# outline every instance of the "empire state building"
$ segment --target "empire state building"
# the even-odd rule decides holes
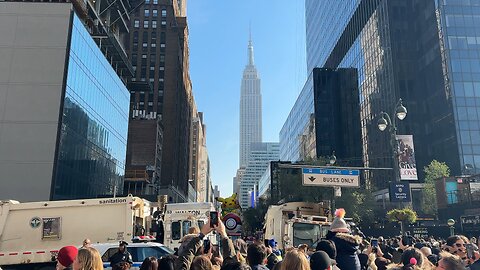
[[[240,110],[240,138],[239,161],[240,167],[245,167],[248,163],[248,158],[250,151],[251,144],[254,143],[262,142],[262,104],[260,80],[254,62],[253,44],[250,36],[248,47],[248,63],[244,70],[241,85]]]

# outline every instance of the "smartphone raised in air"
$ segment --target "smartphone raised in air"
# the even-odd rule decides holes
[[[210,211],[209,217],[210,221],[210,225],[213,229],[214,226],[218,226],[219,218],[219,213],[216,211]]]

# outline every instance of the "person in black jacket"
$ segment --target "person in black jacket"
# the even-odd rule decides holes
[[[352,235],[344,219],[345,214],[345,210],[342,208],[335,211],[335,217],[326,236],[327,240],[332,240],[335,244],[336,249],[337,253],[336,260],[338,268],[345,270],[360,270],[361,268],[360,262],[358,256],[358,250],[359,246],[362,241],[362,237]]]
[[[126,264],[127,265],[127,269],[129,269],[133,263],[132,257],[130,253],[127,251],[127,247],[128,243],[124,241],[120,241],[119,244],[119,248],[118,252],[111,256],[109,259],[110,264],[112,268],[112,270],[120,269],[124,269]]]

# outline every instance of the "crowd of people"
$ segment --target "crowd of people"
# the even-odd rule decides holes
[[[243,239],[237,239],[233,242],[228,236],[224,225],[220,219],[217,225],[212,226],[209,222],[200,229],[191,229],[189,234],[182,239],[181,246],[174,255],[165,256],[161,258],[147,257],[143,262],[139,270],[323,270],[382,270],[386,269],[401,270],[415,270],[419,269],[434,270],[480,270],[479,240],[459,235],[451,236],[445,240],[432,238],[420,239],[407,235],[385,239],[383,237],[375,238],[362,237],[352,234],[349,226],[344,219],[344,211],[336,211],[335,217],[326,236],[312,246],[304,244],[297,247],[284,250],[279,250],[274,239],[270,239],[264,242],[255,242],[248,244]],[[57,262],[57,269],[90,270],[102,270],[103,266],[100,255],[94,248],[85,245],[79,250],[72,246],[62,248],[59,252]],[[114,270],[122,270],[129,269],[131,265],[131,257],[126,249],[127,243],[121,241],[118,253],[110,257],[110,262]],[[204,237],[213,231],[220,237],[220,250],[215,249],[213,245],[205,244]]]

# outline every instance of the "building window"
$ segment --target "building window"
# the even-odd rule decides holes
[[[152,71],[156,68],[154,66],[150,66],[150,70]]]
[[[157,28],[157,21],[152,21],[152,28]]]
[[[136,49],[138,49],[138,42],[134,42],[133,44],[133,48]]]
[[[134,20],[134,26],[135,28],[139,28],[140,24],[140,21],[138,20]]]
[[[162,9],[161,14],[161,15],[164,19],[167,15],[167,10],[166,9]]]
[[[133,38],[134,42],[138,42],[138,35],[139,37],[138,31],[135,31],[133,34]]]
[[[132,54],[131,59],[132,63],[136,64],[137,62],[137,54]]]
[[[158,15],[158,10],[157,9],[153,9],[152,12],[153,17],[157,17]]]
[[[145,48],[148,47],[148,43],[145,42],[141,45]]]
[[[159,67],[159,70],[164,70],[166,68],[162,67]]]
[[[163,48],[167,47],[165,45],[165,43],[161,43],[160,45],[162,45],[159,47]]]
[[[143,23],[144,28],[148,29],[149,27],[149,21],[144,21],[144,25]]]
[[[156,5],[158,4],[158,0],[153,0],[153,4]]]
[[[162,20],[161,22],[162,26],[166,26],[166,20]]]
[[[142,59],[146,59],[147,57],[147,55],[146,54],[142,54]]]
[[[145,4],[150,4],[150,0],[145,0]]]
[[[145,9],[144,12],[144,17],[149,17],[150,15],[150,10],[149,9]]]
[[[151,43],[151,47],[154,48],[156,47],[156,43]]]
[[[137,70],[137,66],[132,66],[133,70],[136,71]]]
[[[150,77],[149,82],[153,83],[154,82],[154,78],[151,78]]]
[[[160,62],[165,62],[165,55],[161,54],[163,55],[160,55]]]

